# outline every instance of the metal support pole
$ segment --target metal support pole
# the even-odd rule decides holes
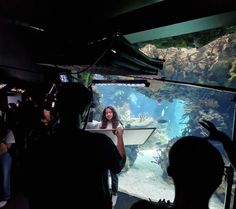
[[[236,187],[235,186],[234,192],[234,196],[233,205],[233,209],[236,209],[236,194],[235,196],[236,191]]]
[[[234,124],[233,122],[234,126],[233,139],[233,142],[236,146],[236,95],[234,98]],[[234,193],[233,208],[234,209],[236,209],[236,188],[235,186]],[[233,177],[233,182],[234,180],[234,175]]]
[[[233,182],[234,170],[232,166],[229,166],[227,169],[227,175],[226,173],[227,177],[226,175],[227,181],[227,185],[224,204],[224,209],[230,209],[231,197],[232,188]]]
[[[231,204],[232,188],[234,181],[234,168],[230,165],[227,170],[226,179],[227,177],[227,185],[224,204],[224,209],[230,209]],[[234,111],[233,126],[232,137],[233,143],[236,143],[236,111],[236,95],[233,100],[234,104]],[[236,209],[235,206],[236,208],[236,198],[234,194],[234,198],[233,209]]]

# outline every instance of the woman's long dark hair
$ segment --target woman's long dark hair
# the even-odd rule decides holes
[[[113,112],[113,116],[111,120],[113,130],[114,129],[116,129],[117,128],[119,124],[119,120],[118,115],[114,107],[110,106],[108,106],[105,108],[104,109],[102,113],[101,122],[101,129],[106,129],[107,127],[108,121],[106,117],[106,110],[109,109]]]

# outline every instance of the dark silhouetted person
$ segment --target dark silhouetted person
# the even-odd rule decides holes
[[[183,137],[174,143],[169,152],[169,165],[167,171],[169,176],[171,176],[173,180],[175,189],[175,196],[173,204],[163,203],[159,204],[150,202],[146,200],[141,200],[135,203],[131,207],[131,209],[148,209],[157,208],[192,209],[209,209],[209,201],[212,195],[221,183],[224,172],[224,162],[222,157],[220,153],[213,145],[203,138],[199,137],[191,136],[186,136],[188,137]]]
[[[0,116],[0,208],[4,207],[7,203],[11,196],[11,176],[12,160],[11,153],[10,155],[9,148],[10,150],[12,144],[15,143],[15,138],[13,133],[7,126],[7,125],[2,116]]]
[[[111,209],[112,205],[108,182],[108,170],[112,170],[115,173],[119,173],[124,166],[126,158],[124,145],[122,137],[119,139],[116,147],[110,138],[103,134],[88,132],[82,129],[82,122],[86,117],[92,99],[92,95],[91,91],[81,84],[77,83],[66,83],[58,87],[59,91],[57,97],[56,107],[59,115],[59,124],[53,134],[40,140],[30,149],[27,158],[27,178],[28,186],[26,191],[29,198],[30,209],[55,208],[92,208]],[[117,133],[121,136],[123,134],[122,130]]]

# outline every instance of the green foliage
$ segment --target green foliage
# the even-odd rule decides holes
[[[158,48],[164,48],[175,47],[180,48],[195,47],[199,48],[224,35],[234,33],[236,32],[236,26],[232,26],[230,27],[226,27],[213,29],[194,33],[171,37],[162,39],[158,39],[151,41],[140,43],[137,44],[137,47],[141,48],[148,44],[152,44],[156,46]]]
[[[228,76],[229,72],[228,68],[229,64],[225,61],[221,61],[214,65],[212,67],[208,72],[207,78],[208,76],[208,82],[210,81],[215,82],[219,85],[225,85],[225,84],[227,81]],[[220,78],[222,79],[219,79]]]
[[[236,57],[235,57],[232,63],[232,65],[229,72],[229,77],[227,86],[235,87],[236,83]]]
[[[83,73],[78,74],[78,79],[80,80],[87,86],[91,84],[94,76],[94,74],[86,72],[81,72]]]
[[[233,60],[231,69],[230,70],[230,75],[234,75],[236,72],[236,56]]]

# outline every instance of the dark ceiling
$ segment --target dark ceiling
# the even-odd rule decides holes
[[[2,57],[0,61],[1,68],[8,69],[15,68],[11,74],[13,76],[16,69],[29,69],[33,64],[37,63],[53,65],[90,65],[97,64],[110,65],[111,57],[109,54],[105,59],[100,59],[108,49],[112,49],[115,39],[117,48],[122,48],[124,44],[120,36],[155,28],[170,25],[208,16],[236,10],[236,0],[200,0],[196,1],[170,0],[157,1],[151,0],[144,1],[140,0],[127,1],[123,0],[82,1],[30,0],[2,0],[0,3],[1,25],[0,42],[1,46],[0,53]],[[138,59],[135,55],[123,50],[121,54],[128,54],[131,58]],[[13,59],[8,57],[12,55]],[[29,60],[28,64],[24,64]],[[34,70],[31,74],[35,74]],[[121,47],[119,43],[121,40]]]

